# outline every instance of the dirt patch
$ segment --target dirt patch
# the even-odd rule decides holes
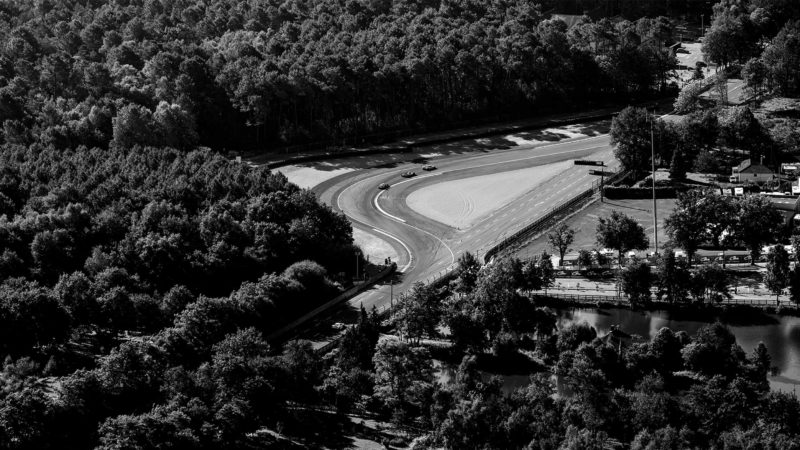
[[[408,206],[418,213],[437,221],[459,229],[466,229],[472,226],[485,216],[501,208],[532,189],[571,167],[571,160],[529,168],[442,182],[411,192],[406,201]]]

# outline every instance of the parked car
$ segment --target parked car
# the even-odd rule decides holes
[[[405,178],[410,178],[416,176],[416,173],[412,171],[402,172],[401,176]]]
[[[382,183],[378,185],[378,189],[384,190],[389,189],[390,185],[387,183]]]
[[[423,170],[428,171],[432,171],[436,169],[436,166],[432,165],[426,165],[422,167]]]

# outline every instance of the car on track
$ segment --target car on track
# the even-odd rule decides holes
[[[406,178],[410,178],[416,176],[416,173],[412,171],[406,171],[401,174],[402,177]]]
[[[426,165],[422,167],[423,170],[428,171],[432,171],[436,169],[436,166],[432,165]]]
[[[390,185],[387,183],[382,183],[378,185],[378,189],[383,190],[389,189]]]

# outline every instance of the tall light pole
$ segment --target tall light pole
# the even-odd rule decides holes
[[[657,216],[656,190],[655,183],[656,174],[655,165],[654,142],[654,131],[655,109],[650,121],[651,123],[651,159],[652,177],[651,175],[652,183],[652,193],[653,205],[654,243],[655,249],[654,254],[657,255],[658,253]]]

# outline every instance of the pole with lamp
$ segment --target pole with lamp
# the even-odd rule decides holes
[[[656,189],[655,181],[656,181],[655,157],[654,148],[654,130],[655,110],[651,120],[651,165],[652,173],[651,177],[652,185],[653,214],[654,234],[654,245],[655,249],[654,254],[658,255],[657,214]]]

